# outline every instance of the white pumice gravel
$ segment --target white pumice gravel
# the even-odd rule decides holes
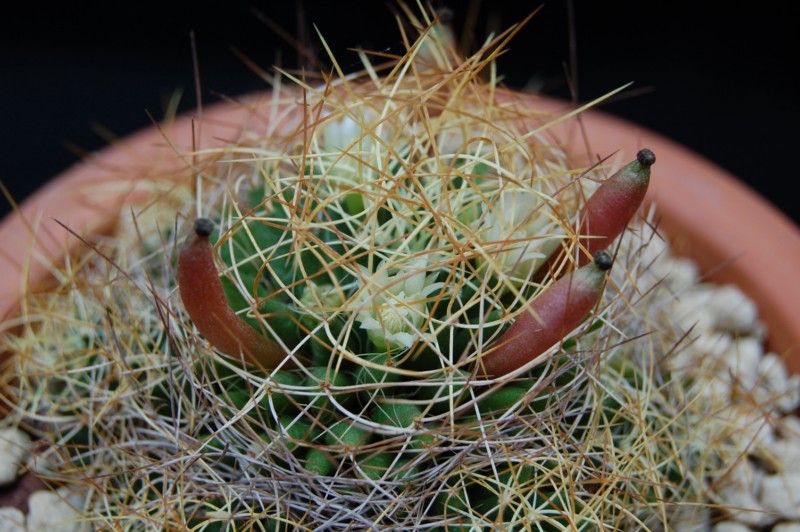
[[[781,356],[764,350],[764,341],[768,332],[759,320],[756,305],[736,286],[704,283],[692,262],[672,256],[669,246],[659,238],[650,238],[652,231],[643,227],[640,233],[628,231],[620,249],[635,249],[647,242],[639,251],[642,263],[642,275],[636,281],[642,293],[657,284],[666,294],[664,307],[657,309],[657,320],[678,324],[687,334],[686,341],[662,362],[673,376],[693,383],[690,390],[715,422],[708,424],[698,434],[698,447],[718,447],[721,461],[719,472],[708,482],[712,500],[735,509],[714,514],[715,524],[705,523],[705,529],[714,532],[742,532],[754,530],[788,531],[797,529],[800,518],[800,419],[795,414],[800,404],[800,375],[790,375]],[[696,529],[682,521],[680,530]]]
[[[32,446],[32,441],[26,433],[14,427],[0,428],[0,486],[4,486],[14,482],[18,477],[22,466],[27,462]]]
[[[18,509],[10,507],[3,508],[0,508],[0,532],[27,532],[26,521],[25,515]]]
[[[763,355],[763,346],[761,340],[751,337],[743,337],[735,340],[726,354],[724,361],[730,373],[732,379],[736,380],[739,388],[745,390],[752,390],[755,386],[758,380],[758,373],[759,363]]]
[[[758,331],[758,313],[755,304],[751,301],[737,288],[731,285],[724,285],[709,289],[710,294],[709,301],[711,313],[714,317],[714,325],[717,329],[736,334],[752,334]]]
[[[716,524],[711,528],[711,532],[752,532],[753,529],[746,525],[735,521],[725,521]]]
[[[794,471],[785,471],[781,474],[769,475],[764,477],[761,488],[761,503],[763,507],[775,512],[779,514],[781,518],[792,519],[800,519],[800,472]]]
[[[89,532],[93,529],[89,522],[78,520],[79,516],[74,507],[74,501],[66,501],[73,494],[60,490],[55,491],[39,490],[31,494],[28,500],[29,510],[27,518],[28,532]]]
[[[733,519],[743,524],[758,527],[763,527],[775,522],[777,517],[773,512],[763,506],[754,493],[760,490],[762,481],[750,483],[733,483],[725,484],[717,493],[719,500],[726,508],[726,513]]]

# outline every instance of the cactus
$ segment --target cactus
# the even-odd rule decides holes
[[[29,296],[20,334],[4,336],[14,354],[5,388],[12,411],[8,418],[47,442],[37,459],[38,474],[82,493],[86,518],[109,528],[135,528],[142,521],[167,529],[433,528],[442,530],[476,527],[576,529],[665,527],[678,509],[706,505],[708,472],[725,459],[718,450],[687,443],[703,418],[687,383],[672,380],[660,360],[681,347],[685,333],[654,309],[670,294],[657,283],[643,289],[634,282],[645,269],[641,250],[657,237],[645,224],[624,234],[605,292],[595,283],[592,302],[560,329],[533,364],[487,376],[482,367],[517,317],[546,298],[570,262],[543,268],[561,249],[575,249],[593,240],[580,213],[608,165],[580,168],[536,125],[554,120],[508,97],[497,99],[495,80],[483,81],[475,73],[490,68],[497,50],[490,45],[462,58],[445,37],[448,33],[430,13],[405,12],[420,34],[401,58],[378,74],[366,54],[361,76],[337,77],[318,87],[288,75],[262,112],[289,117],[290,128],[250,135],[208,157],[196,200],[186,193],[194,183],[167,192],[136,222],[150,243],[180,213],[175,233],[163,233],[156,249],[125,230],[91,250],[61,276],[62,286],[54,293]],[[194,276],[183,241],[203,243],[205,270]],[[208,280],[221,282],[226,300],[206,301],[196,290]],[[217,227],[194,235],[192,210],[197,203]],[[262,358],[244,344],[269,346]],[[220,334],[200,325],[219,318]],[[653,158],[639,156],[648,171]]]

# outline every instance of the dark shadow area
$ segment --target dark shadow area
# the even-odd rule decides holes
[[[304,15],[299,16],[294,2],[231,2],[214,9],[183,1],[159,4],[154,2],[112,3],[87,0],[61,3],[50,9],[34,3],[18,5],[22,14],[5,16],[0,23],[0,177],[18,201],[79,159],[80,150],[93,151],[107,144],[97,126],[122,137],[149,124],[147,112],[160,119],[171,97],[181,92],[181,111],[196,107],[190,33],[195,32],[204,102],[265,88],[265,84],[234,54],[234,48],[265,69],[277,63],[293,68],[299,64],[294,48],[252,12],[258,9],[291,35],[298,35],[298,19],[306,20],[305,35],[316,44],[315,26],[346,67],[356,68],[357,57],[346,49],[360,47],[390,52],[403,50],[394,16],[395,2],[305,2]],[[544,93],[569,99],[572,94],[564,72],[576,75],[578,99],[588,101],[630,81],[635,83],[624,97],[606,105],[605,109],[663,134],[699,152],[751,185],[798,222],[800,213],[789,191],[795,170],[791,155],[796,143],[795,123],[800,115],[789,78],[796,63],[798,5],[775,0],[742,7],[713,8],[697,2],[574,1],[577,62],[571,61],[569,12],[566,1],[548,2],[513,41],[498,63],[507,84],[513,87],[537,87]],[[478,5],[474,34],[482,39],[489,30],[504,28],[533,11],[540,2],[484,2]],[[468,2],[438,2],[454,9],[456,30],[462,28],[469,17]],[[10,210],[6,200],[0,200],[0,216]],[[324,50],[319,46],[313,51],[325,61]]]

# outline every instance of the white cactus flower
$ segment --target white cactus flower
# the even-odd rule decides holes
[[[361,328],[366,330],[368,337],[378,349],[394,351],[410,348],[418,338],[424,334],[420,329],[424,324],[428,310],[425,298],[444,285],[440,282],[434,282],[435,275],[426,275],[426,264],[422,261],[410,261],[404,269],[390,275],[386,262],[379,265],[375,274],[363,270],[364,283],[362,296],[359,301],[358,307],[362,309],[357,316]]]

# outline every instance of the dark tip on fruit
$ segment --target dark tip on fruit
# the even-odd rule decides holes
[[[613,263],[613,258],[606,250],[602,250],[595,253],[594,258],[594,263],[599,269],[604,271],[608,270],[612,267]]]
[[[204,218],[197,218],[194,222],[194,231],[197,236],[202,238],[206,238],[211,235],[214,229],[214,223],[210,219]]]
[[[637,160],[639,164],[645,167],[649,167],[656,162],[656,158],[654,154],[651,150],[645,148],[641,150],[637,153]]]

